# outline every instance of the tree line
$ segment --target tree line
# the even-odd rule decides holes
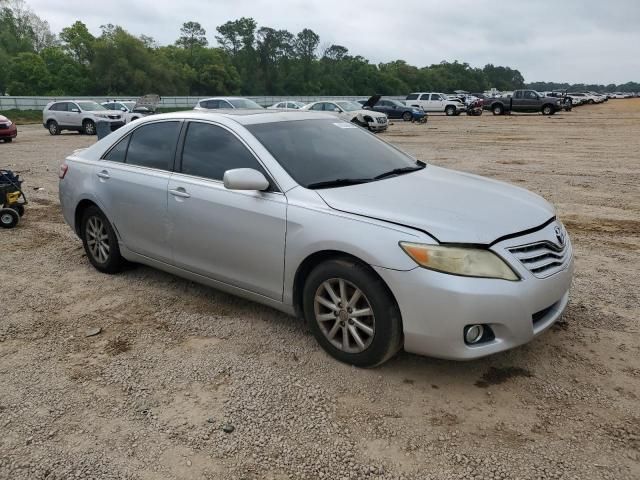
[[[0,0],[0,94],[23,95],[124,95],[152,93],[163,95],[328,95],[405,94],[412,91],[438,91],[451,92],[458,89],[479,93],[491,88],[510,90],[525,87],[524,77],[517,69],[489,64],[480,69],[457,61],[443,62],[420,68],[399,60],[374,65],[361,55],[354,55],[343,45],[321,46],[319,35],[307,27],[298,33],[261,26],[252,18],[240,18],[216,27],[215,46],[209,45],[206,30],[197,22],[185,22],[174,45],[159,45],[152,37],[132,35],[120,26],[109,24],[102,26],[100,35],[94,36],[80,20],[54,34],[46,21],[42,20],[21,0]],[[631,82],[624,85],[581,85],[582,90],[608,90],[639,91],[640,85]],[[573,87],[565,84],[536,83],[528,86],[544,90]]]

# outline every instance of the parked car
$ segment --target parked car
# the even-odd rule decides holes
[[[199,101],[194,108],[194,110],[204,110],[227,109],[262,109],[264,108],[254,101],[249,99],[237,97],[215,97],[211,98],[205,99]]]
[[[138,105],[137,101],[133,100],[128,100],[120,101],[114,100],[102,103],[100,104],[109,110],[118,111],[122,112],[122,116],[126,124],[127,123],[143,117],[155,113],[147,107]]]
[[[92,135],[96,134],[96,122],[101,121],[108,122],[112,131],[124,125],[124,121],[122,113],[108,110],[104,107],[95,102],[87,100],[74,100],[64,101],[49,102],[43,111],[43,126],[48,130],[51,135],[58,135],[64,130],[74,130],[88,135]]]
[[[420,108],[426,112],[442,112],[449,116],[458,115],[466,111],[466,105],[458,99],[449,99],[444,93],[411,93],[406,98],[406,105]]]
[[[409,352],[451,359],[473,359],[522,345],[553,326],[567,305],[573,270],[572,245],[552,206],[536,194],[508,184],[423,163],[335,115],[304,111],[290,112],[178,112],[148,117],[135,121],[84,150],[77,150],[61,164],[59,191],[64,219],[82,240],[89,261],[101,272],[118,273],[126,260],[146,264],[304,318],[321,346],[336,359],[358,366],[373,366],[388,360],[402,347]]]
[[[318,112],[328,112],[336,115],[340,118],[368,129],[373,132],[380,132],[388,129],[388,120],[385,114],[370,110],[365,110],[362,105],[354,101],[338,100],[334,101],[323,101],[313,102],[303,107],[302,110]]]
[[[544,115],[551,115],[563,109],[564,105],[564,101],[558,98],[543,96],[534,90],[515,90],[510,97],[493,98],[486,101],[484,105],[496,115],[500,115],[513,112],[540,112]]]
[[[396,100],[390,99],[382,99],[380,95],[375,95],[365,100],[358,100],[364,110],[373,110],[377,112],[385,114],[388,118],[395,119],[402,119],[405,121],[414,121],[425,122],[427,118],[427,114],[422,109],[415,107],[410,107]]]
[[[298,110],[307,105],[303,102],[295,101],[282,101],[277,103],[267,108],[270,109],[277,109],[294,110]]]
[[[6,143],[12,142],[17,136],[17,126],[9,119],[5,115],[0,115],[0,139]]]

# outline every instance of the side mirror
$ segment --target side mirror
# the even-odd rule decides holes
[[[230,190],[246,190],[263,191],[269,189],[269,183],[265,176],[260,172],[254,169],[248,168],[226,170],[223,177],[224,187]]]
[[[125,112],[128,110],[124,107],[122,107],[119,109],[123,112]]]
[[[341,112],[340,108],[336,107],[334,107],[333,111],[336,112]]]
[[[71,112],[79,113],[79,109],[77,108],[73,108],[72,107]]]

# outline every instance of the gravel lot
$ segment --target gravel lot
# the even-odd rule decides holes
[[[137,267],[116,276],[101,275],[90,266],[77,239],[62,220],[57,198],[58,163],[72,150],[90,145],[95,139],[71,133],[52,138],[40,125],[22,126],[14,144],[0,144],[0,165],[22,172],[31,203],[18,229],[0,231],[0,477],[4,479],[357,479],[640,479],[640,110],[640,98],[582,107],[547,118],[539,115],[461,117],[431,116],[427,125],[396,123],[384,137],[427,162],[512,182],[542,194],[555,204],[573,239],[577,262],[572,298],[564,318],[551,331],[525,347],[466,364],[402,354],[379,369],[361,370],[337,363],[322,352],[302,323],[277,312],[145,267]],[[101,327],[99,335],[86,337],[88,328]]]

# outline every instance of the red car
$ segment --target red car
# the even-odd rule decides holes
[[[0,140],[4,140],[7,143],[12,141],[17,135],[17,128],[15,124],[10,120],[4,116],[0,114]]]

